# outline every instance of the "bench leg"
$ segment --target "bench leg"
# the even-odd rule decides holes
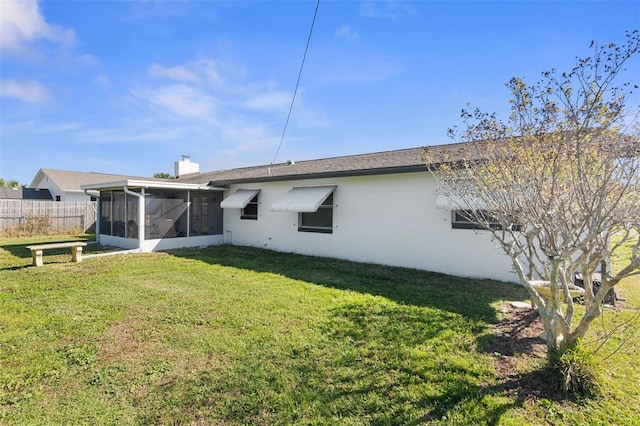
[[[81,262],[82,260],[82,247],[73,247],[71,248],[72,254],[72,261],[75,262]]]
[[[43,265],[43,250],[32,250],[32,255],[33,263],[32,261],[33,266],[34,266],[38,267]]]

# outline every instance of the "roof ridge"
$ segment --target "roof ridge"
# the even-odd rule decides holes
[[[39,169],[43,171],[63,172],[67,173],[88,174],[101,174],[105,175],[122,176],[127,176],[129,175],[114,173],[98,172],[90,171],[86,171],[68,170],[60,169],[44,168]]]
[[[349,154],[323,158],[304,160],[295,160],[293,161],[300,162],[322,161],[325,160],[333,160],[342,158],[357,157],[361,157],[375,155],[393,153],[398,153],[404,151],[411,151],[425,148],[422,146],[418,147],[397,149],[381,151],[364,153],[358,154]],[[285,163],[280,163],[287,165],[286,161]]]

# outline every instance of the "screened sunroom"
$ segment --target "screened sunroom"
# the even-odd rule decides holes
[[[154,181],[127,181],[87,185],[81,187],[86,191],[98,192],[98,239],[100,243],[128,249],[139,249],[143,251],[151,251],[183,247],[219,244],[223,243],[223,211],[220,205],[224,188],[214,188],[204,185]]]

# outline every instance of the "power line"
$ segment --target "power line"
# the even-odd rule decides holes
[[[312,35],[320,2],[320,0],[317,0],[316,6],[313,17],[308,37],[296,83],[292,99],[285,123],[282,133],[280,141],[275,155],[271,163],[272,164],[275,162],[279,154],[285,135],[291,115],[296,96],[301,78]]]

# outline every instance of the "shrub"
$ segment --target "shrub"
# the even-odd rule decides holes
[[[61,235],[65,234],[74,235],[84,232],[82,228],[77,226],[70,228],[58,227],[54,226],[54,222],[50,215],[28,215],[21,219],[19,225],[0,231],[0,235],[7,237],[26,237],[48,235]]]
[[[550,358],[549,368],[551,373],[551,377],[554,377],[559,388],[566,393],[588,397],[601,395],[600,376],[597,366],[597,360],[593,351],[588,348],[581,340],[577,340],[574,345],[566,348],[562,351],[555,354]]]

